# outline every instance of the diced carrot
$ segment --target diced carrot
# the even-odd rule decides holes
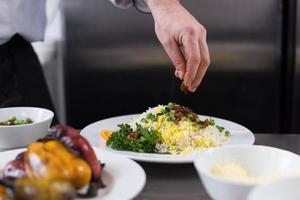
[[[112,131],[108,130],[104,129],[106,130],[102,130],[100,134],[101,137],[106,141],[109,139],[112,134]]]

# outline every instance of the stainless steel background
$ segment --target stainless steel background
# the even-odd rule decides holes
[[[142,112],[148,107],[173,101],[189,106],[198,113],[221,117],[241,123],[256,132],[278,132],[281,56],[281,43],[282,13],[280,0],[206,0],[200,1],[196,0],[182,1],[184,5],[207,29],[212,63],[203,83],[196,94],[185,95],[180,92],[179,83],[173,76],[174,71],[173,67],[154,34],[152,17],[138,12],[133,8],[124,11],[116,8],[107,0],[65,0],[66,34],[66,64],[65,68],[66,80],[68,123],[79,128],[97,120],[117,115]]]

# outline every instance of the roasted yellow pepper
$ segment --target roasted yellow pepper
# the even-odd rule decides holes
[[[40,178],[48,180],[61,180],[70,182],[77,190],[89,184],[92,176],[92,172],[90,167],[87,162],[82,159],[74,154],[62,144],[59,141],[53,140],[46,142],[36,142],[31,144],[28,148],[25,158],[25,166],[26,172],[30,178]]]
[[[14,199],[21,200],[72,200],[76,198],[76,193],[73,187],[70,182],[55,181],[51,181],[44,179],[19,179],[15,182],[14,187]]]

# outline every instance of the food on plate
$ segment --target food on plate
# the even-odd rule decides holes
[[[0,187],[0,200],[11,200],[15,199],[20,200],[72,200],[76,198],[76,192],[72,185],[68,182],[64,181],[49,181],[45,179],[19,179],[13,182],[5,181],[1,181],[3,185]],[[1,188],[4,192],[1,193]],[[12,192],[9,192],[9,188]]]
[[[247,183],[262,183],[274,180],[280,178],[282,175],[280,173],[272,172],[262,176],[256,176],[252,174],[249,170],[242,165],[236,162],[231,161],[227,161],[220,164],[216,165],[211,168],[211,173],[216,176],[222,177],[230,180]]]
[[[26,172],[29,177],[50,180],[65,180],[71,183],[77,190],[89,184],[92,174],[91,169],[87,162],[83,159],[75,154],[70,153],[70,150],[68,149],[61,143],[59,141],[53,140],[54,141],[41,142],[37,142],[33,143],[28,147],[25,158],[25,166]]]
[[[76,129],[66,126],[56,125],[51,133],[51,134],[29,145],[26,151],[21,153],[13,160],[8,163],[3,170],[2,174],[4,182],[9,180],[13,180],[17,183],[28,184],[28,187],[35,187],[38,185],[47,186],[51,187],[61,185],[61,189],[66,188],[68,183],[75,189],[81,189],[87,187],[89,187],[87,194],[81,194],[81,196],[95,196],[99,188],[104,187],[101,179],[102,167],[96,156],[95,152],[89,143]],[[38,190],[34,190],[42,193],[43,189]],[[44,191],[49,190],[46,187]],[[53,199],[61,199],[59,198],[50,198]],[[27,180],[23,182],[19,180]]]
[[[20,125],[29,124],[33,123],[33,120],[31,118],[19,119],[14,116],[5,121],[0,121],[0,126],[7,126]]]
[[[222,127],[217,125],[213,119],[207,119],[201,120],[198,115],[188,108],[174,103],[170,103],[167,105],[160,105],[153,108],[149,108],[146,112],[142,113],[139,117],[127,123],[118,125],[119,129],[114,131],[108,130],[103,130],[101,133],[101,137],[105,140],[108,147],[118,150],[125,150],[137,152],[171,154],[187,154],[193,151],[206,149],[210,147],[220,146],[229,140],[229,131]]]

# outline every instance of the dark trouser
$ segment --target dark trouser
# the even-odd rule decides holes
[[[6,107],[19,106],[25,106],[40,107],[49,109],[54,111],[54,108],[47,85],[44,76],[41,66],[37,57],[30,43],[25,40],[19,35],[15,35],[6,43],[0,46],[0,108]],[[57,121],[55,117],[54,122],[55,124]]]

